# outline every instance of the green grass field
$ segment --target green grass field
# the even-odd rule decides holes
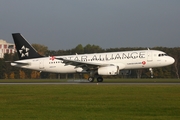
[[[0,85],[0,119],[5,120],[10,119],[17,120],[22,119],[29,120],[27,119],[47,120],[62,119],[60,120],[75,119],[103,120],[121,120],[128,119],[139,120],[143,119],[148,120],[167,120],[165,119],[180,120],[180,85],[163,85],[159,84],[145,85],[123,85],[125,84],[120,85],[94,84],[61,85]]]

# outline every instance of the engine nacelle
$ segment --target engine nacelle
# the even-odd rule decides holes
[[[76,72],[81,73],[86,73],[87,71],[79,67],[77,69],[76,67]]]
[[[107,66],[103,67],[100,67],[98,70],[98,74],[101,75],[117,75],[119,72],[118,66]]]

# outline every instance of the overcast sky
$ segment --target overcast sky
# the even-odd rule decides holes
[[[21,33],[30,43],[34,43],[41,44],[47,46],[49,50],[70,49],[75,47],[79,44],[82,44],[84,46],[88,44],[93,44],[98,45],[103,48],[128,47],[154,47],[158,46],[169,47],[180,47],[180,0],[0,0],[0,39],[4,39],[8,42],[12,43],[13,41],[11,33]]]

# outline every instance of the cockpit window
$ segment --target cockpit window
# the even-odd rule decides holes
[[[158,56],[160,57],[165,56],[169,56],[166,54],[160,54]]]

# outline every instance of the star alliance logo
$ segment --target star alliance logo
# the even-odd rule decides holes
[[[19,52],[22,58],[23,57],[28,57],[29,55],[29,51],[28,53],[29,49],[30,48],[28,48],[23,45],[21,49],[20,48]]]

